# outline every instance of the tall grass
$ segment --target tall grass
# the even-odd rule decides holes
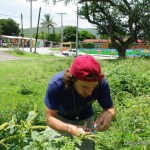
[[[47,59],[47,57],[45,58],[40,59],[40,55],[35,57],[38,59],[28,59],[16,61],[9,61],[1,62],[0,65],[0,99],[1,103],[0,108],[0,123],[8,119],[12,116],[12,114],[25,108],[21,108],[25,102],[27,106],[28,105],[37,104],[39,108],[39,110],[43,110],[44,108],[43,101],[48,82],[51,77],[56,73],[68,67],[69,67],[70,62],[69,58],[67,61],[62,59],[51,58]],[[30,107],[29,107],[25,109],[30,109]]]
[[[124,60],[99,60],[101,63],[102,69],[110,85],[111,93],[117,113],[116,119],[113,121],[112,126],[108,131],[104,132],[97,133],[100,138],[96,142],[96,150],[150,150],[150,139],[149,135],[150,131],[149,125],[150,119],[149,109],[150,101],[150,63],[149,59],[126,59]],[[10,120],[12,115],[15,114],[18,120],[22,120],[26,118],[29,111],[33,109],[34,105],[37,105],[38,110],[39,114],[35,124],[45,124],[44,111],[44,107],[43,101],[48,82],[50,78],[58,72],[69,67],[73,58],[61,58],[45,56],[45,58],[38,55],[35,57],[31,56],[25,54],[25,56],[31,59],[0,62],[0,124],[6,121]],[[94,105],[95,117],[102,111],[97,103],[95,101]]]

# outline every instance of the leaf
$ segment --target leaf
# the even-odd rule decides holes
[[[6,121],[5,124],[4,122],[1,126],[0,124],[0,130],[2,130],[6,128],[8,124]]]
[[[33,121],[37,115],[38,114],[34,111],[30,111],[28,116],[26,120],[27,123],[29,123]]]
[[[32,131],[31,136],[34,142],[35,141],[43,141],[43,139],[40,134],[40,132],[34,131]]]

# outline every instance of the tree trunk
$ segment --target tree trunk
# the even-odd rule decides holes
[[[49,34],[49,26],[48,28],[48,36]]]
[[[119,57],[120,58],[125,58],[126,56],[126,49],[117,49]]]

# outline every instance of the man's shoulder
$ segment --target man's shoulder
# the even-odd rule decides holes
[[[59,72],[53,76],[50,80],[50,83],[61,81],[63,80],[64,76],[64,71],[61,71]]]
[[[108,82],[106,78],[103,78],[100,82],[99,80],[99,85],[102,86],[108,85]]]
[[[51,89],[56,90],[61,89],[61,91],[64,87],[64,82],[63,81],[64,75],[64,71],[60,71],[60,72],[54,75],[50,80],[48,86],[49,91],[50,89],[53,90]]]
[[[99,82],[96,89],[99,91],[99,90],[102,91],[109,89],[109,84],[106,78],[104,78],[100,81]]]

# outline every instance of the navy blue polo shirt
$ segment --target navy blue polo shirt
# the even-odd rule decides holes
[[[106,79],[104,79],[98,83],[98,84],[93,91],[91,95],[85,98],[81,97],[76,91],[74,88],[65,88],[64,82],[63,81],[64,75],[64,71],[61,71],[53,77],[52,78],[49,83],[47,89],[44,102],[47,108],[54,110],[58,110],[58,114],[68,119],[72,120],[76,120],[76,116],[78,116],[80,121],[88,118],[92,116],[93,114],[92,105],[91,105],[96,99],[100,105],[104,110],[113,106],[113,103],[110,95],[110,91],[108,83]]]

